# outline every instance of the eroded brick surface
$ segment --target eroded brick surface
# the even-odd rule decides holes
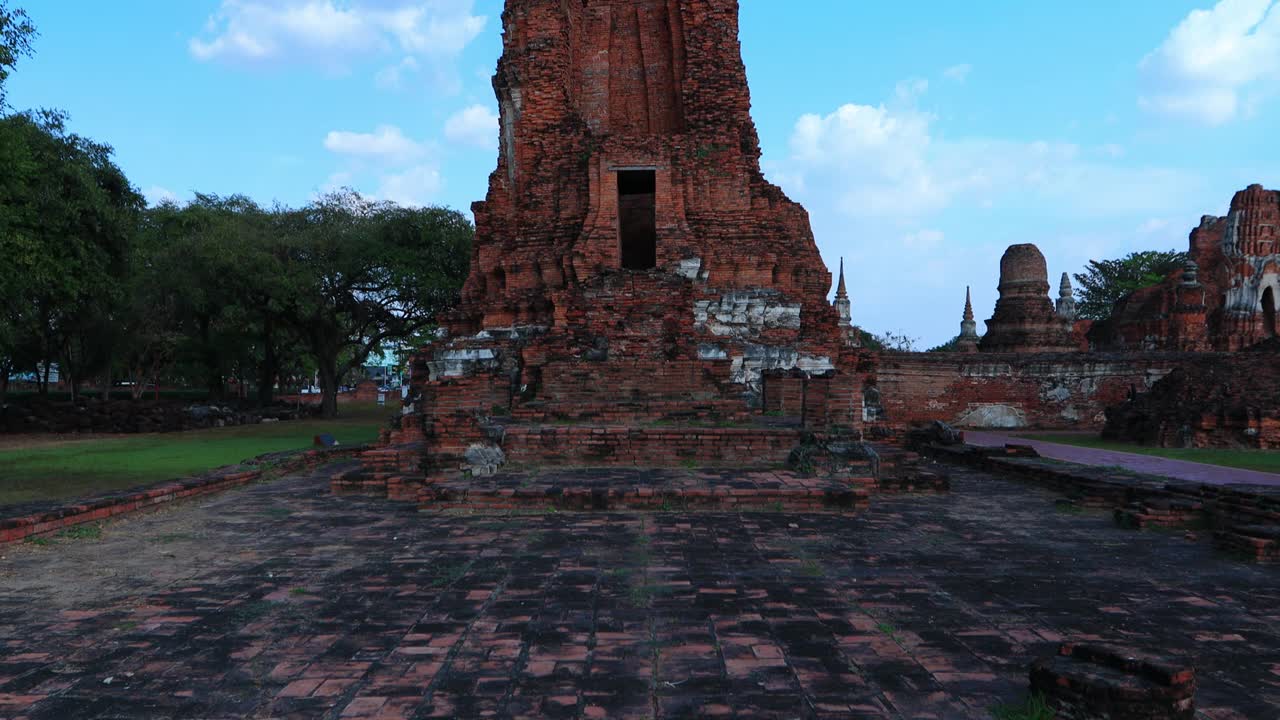
[[[1277,381],[1277,370],[1280,366],[1280,339],[1272,338],[1242,352],[1193,358],[1153,385],[1149,392],[1139,394],[1108,409],[1104,438],[1162,447],[1205,447],[1273,449],[1280,448],[1280,390]]]
[[[1200,710],[1220,718],[1266,718],[1280,702],[1280,570],[1234,562],[1178,535],[1115,529],[1109,514],[1055,512],[1051,493],[970,471],[958,471],[951,496],[881,498],[857,516],[781,513],[544,514],[506,517],[423,516],[405,504],[329,494],[325,476],[294,478],[193,502],[178,511],[108,526],[99,545],[70,542],[16,550],[3,561],[0,612],[0,716],[40,718],[441,717],[766,717],[973,718],[1026,693],[1028,664],[1070,640],[1116,643],[1194,658]],[[80,593],[58,591],[59,583],[76,582]],[[168,538],[179,525],[190,539]]]
[[[1118,302],[1109,321],[1095,325],[1090,331],[1090,343],[1098,347],[1133,350],[1166,349],[1236,351],[1276,335],[1276,310],[1280,295],[1280,192],[1252,185],[1233,196],[1227,217],[1203,216],[1200,225],[1190,232],[1188,253],[1195,265],[1176,271],[1159,284],[1136,291]]]

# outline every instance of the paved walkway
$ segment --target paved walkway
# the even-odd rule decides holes
[[[1280,475],[1241,469],[1236,469],[1140,454],[1082,447],[1030,439],[998,433],[966,430],[965,437],[969,444],[999,448],[1009,443],[1033,446],[1043,457],[1093,466],[1122,467],[1137,472],[1214,485],[1250,484],[1280,487]]]
[[[808,513],[551,513],[517,516],[422,515],[409,504],[331,494],[322,473],[261,484],[105,525],[100,538],[85,534],[0,550],[0,717],[39,720],[454,718],[688,718],[949,720],[989,718],[992,705],[1024,699],[1031,659],[1051,653],[1063,637],[1100,640],[1195,658],[1201,720],[1261,720],[1280,707],[1280,569],[1237,562],[1214,551],[1208,538],[1118,529],[1107,513],[1059,513],[1052,492],[959,468],[950,496],[876,496],[869,511],[854,516]]]

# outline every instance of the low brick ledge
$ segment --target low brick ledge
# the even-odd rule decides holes
[[[477,478],[449,474],[407,484],[415,493],[421,511],[461,510],[488,512],[553,509],[572,511],[689,510],[734,512],[742,510],[778,508],[793,511],[857,512],[866,508],[876,483],[875,478],[854,476],[835,478],[802,477],[789,472],[759,471],[744,473],[741,480],[672,470],[624,471],[601,468],[582,472],[599,476],[589,482],[578,476],[555,476],[533,478],[517,473]]]
[[[921,446],[920,451],[940,460],[950,461],[1044,486],[1067,495],[1078,506],[1114,511],[1118,525],[1139,528],[1155,525],[1173,527],[1191,525],[1212,529],[1215,547],[1260,562],[1280,561],[1280,489],[1266,486],[1231,485],[1221,486],[1150,475],[1144,475],[1060,461],[1047,461],[1019,446],[993,448],[964,445],[936,445]]]
[[[1195,713],[1196,673],[1194,667],[1181,660],[1136,652],[1125,648],[1104,645],[1063,643],[1056,656],[1037,659],[1031,666],[1030,677],[1031,691],[1043,695],[1060,718],[1084,720],[1193,720]]]
[[[849,487],[817,490],[738,490],[732,491],[623,489],[604,491],[578,488],[542,491],[484,491],[429,489],[419,494],[420,509],[430,511],[468,510],[473,511],[511,511],[552,508],[563,511],[573,511],[690,510],[730,512],[775,509],[791,512],[853,512],[866,509],[869,504],[870,490],[851,484]]]
[[[52,503],[40,508],[34,508],[29,504],[0,509],[0,545],[10,544],[60,531],[78,525],[156,508],[167,503],[214,493],[255,482],[269,472],[291,473],[320,466],[364,450],[364,445],[340,448],[304,451],[288,455],[278,464],[267,467],[244,467],[280,459],[280,453],[271,453],[197,476],[71,501],[65,504]]]

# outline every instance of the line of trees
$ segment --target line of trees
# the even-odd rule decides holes
[[[199,195],[184,207],[170,202],[151,209],[113,160],[111,147],[69,132],[65,115],[56,111],[5,112],[3,82],[20,57],[29,54],[35,31],[21,10],[11,10],[0,0],[0,271],[0,406],[14,374],[34,376],[41,392],[48,392],[49,369],[56,364],[74,396],[96,381],[107,394],[114,379],[129,378],[136,388],[166,382],[207,387],[213,397],[222,397],[228,377],[256,386],[257,400],[268,404],[281,378],[319,375],[324,415],[336,415],[336,392],[344,377],[382,349],[412,342],[455,300],[466,272],[474,229],[467,217],[447,208],[410,208],[369,200],[349,189],[327,194],[300,208],[262,207],[244,196]]]

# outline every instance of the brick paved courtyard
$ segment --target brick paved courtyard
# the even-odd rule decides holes
[[[261,484],[105,526],[102,539],[67,539],[0,550],[0,717],[83,718],[589,717],[983,718],[993,705],[1023,698],[1028,663],[1066,637],[1089,637],[1193,656],[1200,673],[1199,705],[1205,718],[1280,717],[1280,569],[1235,562],[1178,533],[1121,531],[1106,514],[1059,512],[1050,492],[957,470],[951,495],[874,497],[871,510],[856,516],[763,512],[736,515],[547,513],[515,517],[431,516],[384,500],[333,497],[320,474]]]

